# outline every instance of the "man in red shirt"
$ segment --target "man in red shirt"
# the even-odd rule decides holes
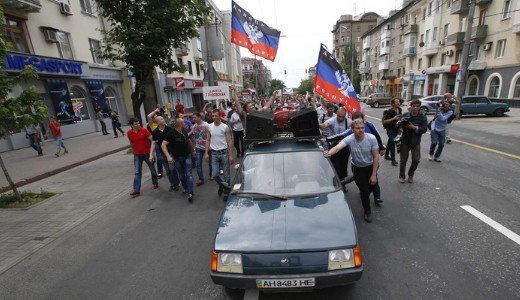
[[[141,127],[139,120],[136,118],[131,118],[129,122],[131,128],[128,132],[127,135],[134,154],[134,173],[135,173],[133,185],[133,192],[129,195],[136,196],[140,194],[142,171],[142,165],[143,161],[147,164],[152,175],[152,181],[154,190],[158,188],[158,177],[153,162],[156,158],[154,152],[150,159],[150,144],[152,140],[152,134],[146,129]]]
[[[178,115],[178,113],[180,113],[185,114],[185,110],[184,106],[181,102],[180,99],[177,99],[177,103],[175,107],[175,109]]]
[[[61,126],[59,122],[57,122],[55,118],[52,116],[49,117],[50,124],[49,122],[47,133],[46,131],[45,138],[47,138],[50,131],[56,139],[58,152],[54,154],[57,157],[59,157],[61,153],[60,154],[62,147],[64,150],[64,154],[69,152],[68,151],[63,143],[62,138]]]

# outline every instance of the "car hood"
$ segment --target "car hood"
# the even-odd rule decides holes
[[[349,205],[344,196],[342,190],[336,192],[315,197],[284,200],[270,199],[260,199],[254,200],[250,198],[236,197],[231,196],[222,214],[216,236],[214,250],[219,251],[237,251],[241,252],[274,251],[292,251],[317,249],[349,248],[357,245],[357,232]]]

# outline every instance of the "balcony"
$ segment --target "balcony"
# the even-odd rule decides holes
[[[362,74],[366,74],[370,73],[370,67],[364,66],[365,65],[360,65],[359,69],[359,73]]]
[[[487,31],[488,25],[479,25],[477,26],[472,28],[471,39],[474,40],[481,40],[486,38],[487,36]]]
[[[364,39],[363,42],[363,50],[371,49],[370,48],[370,43],[369,39]]]
[[[27,13],[40,12],[41,8],[42,8],[41,1],[39,0],[0,0],[0,5],[4,6],[5,8],[9,8],[14,10],[17,11],[23,11]]]
[[[386,39],[390,39],[391,37],[391,31],[387,29],[385,29],[381,35],[381,39],[382,41]]]
[[[452,3],[450,10],[450,14],[460,14],[467,13],[469,9],[469,0],[460,0]]]
[[[491,0],[476,0],[475,4],[478,6],[484,6],[489,4],[493,1]]]
[[[410,57],[415,56],[417,51],[416,48],[417,47],[406,47],[408,48],[404,48],[403,52],[403,56],[406,57]]]
[[[413,33],[417,33],[418,31],[418,25],[416,24],[411,24],[405,32],[404,34],[407,35]]]
[[[388,70],[389,68],[389,61],[384,61],[379,63],[379,68],[378,68],[380,71],[384,70]]]
[[[486,62],[478,61],[473,61],[469,64],[468,69],[469,70],[474,71],[485,70],[487,66],[487,64]]]
[[[514,24],[512,28],[512,32],[516,34],[520,33],[520,23],[515,23],[517,24]]]
[[[380,53],[379,55],[381,56],[386,55],[390,53],[390,47],[383,47],[380,49]]]
[[[446,38],[446,46],[455,45],[463,45],[464,43],[465,32],[456,32],[456,33],[449,35]]]
[[[189,51],[188,52],[188,47],[186,45],[182,45],[181,47],[175,49],[175,54],[178,56],[187,56]]]
[[[438,53],[439,47],[439,42],[437,41],[431,41],[425,45],[421,54],[429,56],[430,55],[434,55]]]

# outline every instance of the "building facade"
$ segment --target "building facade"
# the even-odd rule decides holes
[[[127,121],[127,114],[122,91],[123,76],[121,69],[103,60],[96,51],[100,50],[103,37],[98,29],[104,29],[105,23],[98,14],[95,4],[90,0],[73,0],[65,2],[35,0],[29,1],[14,0],[0,2],[4,10],[5,20],[4,28],[7,32],[8,40],[13,46],[6,58],[6,69],[9,75],[16,75],[27,65],[32,65],[38,69],[38,79],[19,84],[12,90],[15,97],[29,86],[36,86],[44,102],[48,106],[49,115],[54,115],[62,124],[63,137],[70,137],[100,131],[100,125],[96,118],[95,110],[99,107],[107,117],[109,108],[117,111],[122,117],[122,123]],[[29,146],[24,133],[16,133],[0,141],[0,152]],[[47,123],[40,124],[44,129]]]

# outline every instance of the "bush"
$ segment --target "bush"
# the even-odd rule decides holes
[[[42,190],[40,193],[36,193],[29,191],[25,191],[21,192],[21,195],[24,201],[25,202],[17,202],[16,196],[12,193],[5,193],[0,195],[0,208],[26,208],[30,206],[40,202],[55,195],[56,193],[45,191]]]

